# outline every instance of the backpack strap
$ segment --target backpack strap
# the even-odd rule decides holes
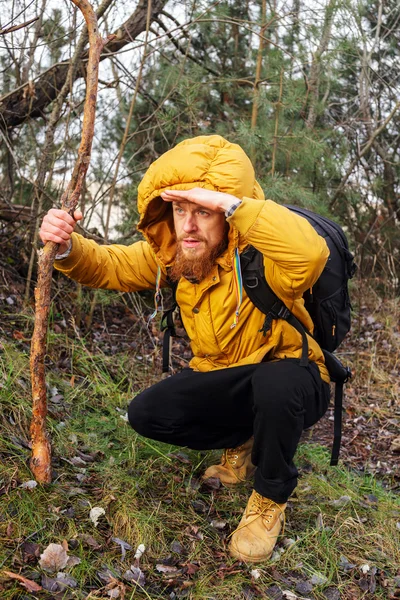
[[[336,466],[338,463],[341,441],[342,425],[343,399],[343,386],[352,376],[351,370],[347,367],[345,367],[337,357],[331,353],[323,349],[325,364],[332,380],[335,384],[334,411],[334,437],[331,455],[330,466]]]
[[[313,337],[306,327],[298,320],[272,290],[266,281],[262,254],[250,245],[241,255],[241,261],[243,284],[250,299],[257,308],[266,315],[265,321],[261,330],[265,335],[269,330],[274,319],[284,319],[294,327],[302,336],[302,353],[299,366],[308,366],[308,344],[307,335]],[[326,366],[331,379],[335,384],[334,415],[334,438],[330,463],[333,467],[338,464],[338,460],[341,441],[342,420],[343,386],[352,375],[349,367],[344,367],[338,358],[328,351],[323,350]]]
[[[308,345],[307,334],[311,335],[305,327],[292,313],[286,306],[282,300],[273,292],[266,280],[264,270],[263,255],[253,247],[249,246],[241,255],[241,267],[244,286],[249,297],[252,302],[266,317],[261,331],[265,337],[270,328],[274,319],[284,319],[294,327],[302,336],[302,353],[300,363],[301,366],[308,366]]]
[[[167,281],[172,291],[172,306],[163,312],[161,320],[161,331],[164,332],[163,339],[162,364],[162,373],[168,373],[170,360],[170,351],[171,337],[177,337],[174,321],[173,314],[177,307],[176,294],[177,282],[170,280],[167,276]]]

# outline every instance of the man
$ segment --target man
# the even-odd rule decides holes
[[[231,486],[254,477],[254,488],[240,524],[231,537],[230,548],[231,555],[249,563],[269,558],[281,530],[287,500],[297,484],[297,472],[293,459],[303,429],[315,423],[326,411],[329,400],[329,378],[319,345],[309,337],[309,366],[300,366],[302,336],[286,321],[276,320],[265,336],[262,331],[264,316],[250,301],[241,285],[239,254],[250,244],[263,254],[266,277],[272,289],[303,324],[312,331],[312,321],[304,307],[302,294],[318,280],[329,254],[326,244],[306,220],[270,200],[265,201],[250,161],[241,148],[215,135],[186,140],[160,157],[149,168],[138,189],[138,205],[141,217],[138,227],[146,239],[127,247],[120,245],[101,246],[74,233],[75,220],[61,210],[51,210],[42,222],[41,237],[43,242],[51,240],[60,244],[56,268],[84,285],[127,291],[155,289],[157,305],[161,288],[167,285],[167,276],[177,282],[176,298],[193,353],[190,368],[160,382],[141,393],[132,401],[128,413],[130,424],[141,435],[172,444],[203,450],[225,448],[220,464],[208,468],[203,477],[219,477],[224,485]],[[74,219],[79,220],[83,216],[77,211]]]

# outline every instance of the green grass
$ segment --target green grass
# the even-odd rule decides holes
[[[84,341],[51,334],[49,341],[48,382],[63,398],[51,406],[48,427],[53,446],[55,476],[52,484],[26,491],[18,486],[33,478],[28,468],[29,450],[23,446],[29,441],[30,406],[29,357],[21,342],[3,342],[0,363],[1,430],[0,437],[0,597],[5,600],[36,597],[3,574],[5,569],[40,581],[42,574],[37,561],[24,562],[23,545],[27,540],[38,544],[42,553],[49,543],[69,542],[70,554],[80,557],[81,563],[70,570],[78,586],[57,595],[42,590],[37,598],[110,598],[98,573],[107,567],[115,573],[116,581],[124,584],[125,598],[185,598],[218,600],[263,597],[268,587],[278,584],[282,590],[295,589],[298,582],[308,580],[316,573],[324,578],[306,597],[324,600],[326,588],[333,586],[340,590],[341,598],[387,598],[400,564],[399,540],[400,502],[371,476],[361,476],[342,467],[329,468],[329,450],[314,444],[301,444],[297,458],[301,473],[299,485],[288,506],[285,530],[271,561],[252,567],[235,563],[227,553],[228,536],[237,525],[251,490],[250,484],[234,490],[208,490],[200,485],[200,476],[206,465],[217,459],[218,454],[183,450],[188,460],[182,462],[174,453],[179,449],[138,437],[122,418],[134,390],[150,384],[156,376],[151,368],[144,370],[143,365],[126,353],[107,357],[99,351],[92,356],[85,348]],[[134,562],[134,551],[142,542],[147,548],[139,564],[146,578],[145,586],[140,587],[123,579],[123,574]],[[359,586],[363,576],[359,567],[366,564],[376,568],[376,590],[369,597]],[[89,519],[89,510],[96,505],[105,508],[97,529]],[[79,454],[94,453],[93,462],[72,464]],[[176,573],[163,573],[156,569],[163,561],[178,568]],[[112,538],[120,538],[132,546],[123,559],[120,547]],[[61,349],[67,350],[72,368],[59,365]],[[82,537],[89,533],[102,548],[95,549]],[[347,572],[343,567],[343,557],[355,566]],[[212,521],[226,522],[224,529],[213,528]],[[344,495],[350,499],[338,503]],[[256,578],[250,572],[257,569]]]

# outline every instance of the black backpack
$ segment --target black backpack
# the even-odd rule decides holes
[[[308,365],[308,348],[307,333],[317,341],[324,353],[325,363],[335,387],[334,422],[334,439],[331,458],[331,465],[337,465],[339,455],[341,436],[343,385],[352,375],[348,367],[344,367],[337,357],[332,354],[342,341],[350,329],[351,317],[351,307],[348,289],[348,280],[353,277],[357,267],[352,254],[349,250],[347,239],[341,227],[329,219],[316,214],[309,210],[294,206],[286,207],[309,221],[319,235],[325,238],[330,254],[325,268],[314,286],[303,295],[305,306],[314,323],[314,332],[313,336],[276,295],[271,289],[265,278],[262,254],[253,247],[249,245],[240,256],[243,284],[249,298],[258,309],[266,315],[264,323],[261,331],[266,335],[274,319],[284,319],[302,334],[302,354],[299,365],[304,366]],[[161,330],[165,331],[163,343],[163,373],[169,370],[169,353],[170,337],[176,335],[172,314],[177,306],[175,299],[176,284],[171,284],[174,295],[174,306],[163,313]]]

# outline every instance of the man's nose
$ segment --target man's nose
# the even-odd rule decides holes
[[[189,233],[197,230],[197,227],[195,219],[192,215],[188,215],[185,220],[184,224],[183,229],[185,233]]]

